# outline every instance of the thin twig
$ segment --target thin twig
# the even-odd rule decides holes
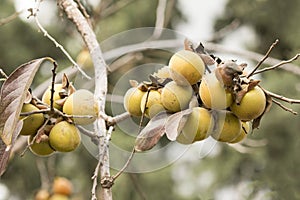
[[[126,112],[123,113],[118,115],[117,115],[111,118],[110,121],[107,121],[112,124],[116,124],[122,121],[127,119],[131,116],[130,113]]]
[[[131,116],[128,112],[124,112],[124,113],[117,115],[113,117],[109,116],[105,113],[102,112],[99,114],[101,118],[105,120],[107,122],[108,126],[113,126],[118,123],[124,120],[125,120]]]
[[[87,135],[87,136],[92,138],[98,136],[92,131],[88,130],[83,127],[78,125],[79,126],[75,126],[79,129],[79,131],[85,135]]]
[[[73,59],[69,53],[67,51],[55,38],[51,36],[41,24],[38,19],[36,14],[37,13],[33,14],[35,21],[35,22],[40,30],[41,30],[45,37],[46,37],[55,44],[56,47],[59,48],[68,59],[77,69],[84,77],[90,80],[91,78],[91,77],[87,75]]]
[[[50,119],[46,119],[46,120],[42,126],[38,129],[37,133],[32,139],[30,143],[28,143],[26,147],[20,155],[20,157],[23,157],[30,146],[33,145],[37,138],[40,137],[43,132],[40,132],[40,130],[44,130],[45,126],[48,124],[49,120]]]
[[[134,147],[129,157],[121,170],[119,170],[117,174],[116,174],[112,177],[113,179],[114,180],[118,178],[124,171],[127,168],[133,157],[136,152]],[[145,116],[145,112],[147,108],[147,106],[145,105],[147,105],[150,92],[152,89],[153,88],[149,87],[146,95],[146,100],[144,106],[144,110],[143,108],[142,114],[139,125],[138,135],[141,132],[142,128],[142,124]]]
[[[49,113],[51,111],[50,108],[49,109],[35,110],[27,112],[24,112],[20,113],[20,116],[27,116],[35,114],[41,114],[39,113],[45,114]]]
[[[8,74],[7,76],[6,74],[1,68],[0,71],[1,76],[3,76],[6,80],[8,78]]]
[[[130,45],[122,46],[113,49],[104,53],[105,59],[109,60],[120,57],[125,54],[142,51],[149,49],[175,48],[182,47],[182,40],[178,39],[172,39],[166,40],[148,41]],[[239,56],[259,62],[264,55],[251,51],[240,49],[233,49],[227,46],[209,42],[203,42],[205,49],[209,52],[218,52],[230,54]],[[300,75],[300,67],[294,64],[289,63],[281,67],[284,70],[290,72],[297,75]],[[275,65],[282,61],[281,60],[271,57],[264,61],[264,65]],[[117,71],[117,68],[112,69]]]
[[[98,176],[100,168],[101,162],[98,162],[93,175],[92,177],[93,183],[91,193],[92,193],[92,197],[91,200],[97,200],[96,189],[97,191]]]
[[[85,8],[80,1],[81,0],[75,0],[78,5],[78,6],[82,13],[85,17],[85,18],[89,19],[90,17],[90,16],[87,12]]]
[[[115,180],[125,171],[125,170],[128,166],[132,159],[136,151],[135,152],[135,148],[133,148],[131,152],[129,157],[128,158],[126,162],[122,168],[123,169],[121,169],[112,177],[114,181]]]
[[[261,65],[269,56],[269,55],[273,49],[277,44],[279,41],[277,38],[274,43],[271,45],[269,49],[265,55],[262,59],[263,60],[259,61],[252,71],[247,75],[247,78],[251,77],[254,73]]]
[[[240,56],[249,59],[259,62],[262,59],[263,55],[255,52],[241,49],[233,49],[227,46],[214,43],[206,42],[205,45],[206,50],[207,50],[211,52],[218,52],[230,54]],[[298,75],[300,75],[300,67],[297,65],[290,63],[286,64],[280,68],[286,71]],[[270,57],[263,63],[266,65],[275,65],[282,61],[281,60],[271,57]],[[163,40],[161,45],[164,45],[164,41]]]
[[[253,75],[257,74],[271,70],[273,70],[281,66],[292,62],[296,60],[300,57],[300,53],[297,54],[293,57],[291,59],[282,61],[275,65],[269,67],[263,68],[265,69],[257,70],[257,71],[253,73]]]
[[[273,102],[284,110],[289,112],[295,115],[297,115],[297,112],[292,110],[292,109],[285,106],[281,103],[280,102],[275,100],[276,99],[272,99],[272,103]]]
[[[9,23],[15,19],[22,13],[25,11],[23,10],[16,12],[13,14],[7,17],[0,19],[0,26],[2,26]]]
[[[287,102],[291,104],[300,104],[300,100],[298,99],[293,99],[285,97],[284,96],[273,93],[261,87],[262,90],[267,94],[274,98]]]

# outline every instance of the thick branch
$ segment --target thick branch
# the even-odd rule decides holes
[[[92,60],[94,65],[95,73],[95,91],[94,95],[97,100],[100,113],[105,111],[105,105],[107,90],[107,73],[106,64],[103,58],[101,50],[95,34],[89,24],[86,18],[82,14],[78,8],[78,5],[72,0],[57,0],[59,5],[63,10],[66,14],[69,19],[75,24],[78,31],[81,35],[91,55]],[[100,168],[101,178],[110,176],[109,165],[109,151],[107,150],[108,146],[104,145],[99,145],[99,158],[104,158],[99,160],[100,164]],[[95,132],[101,137],[106,135],[106,128],[105,121],[99,117],[96,121],[94,125]],[[112,193],[110,188],[102,188],[100,195],[100,198],[106,200],[112,199]],[[100,142],[104,142],[101,139]]]

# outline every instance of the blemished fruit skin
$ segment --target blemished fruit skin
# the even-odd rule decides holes
[[[54,102],[53,107],[59,110],[62,110],[62,106],[57,104],[58,103],[55,103],[56,100],[60,100],[61,98],[59,94],[62,90],[62,84],[55,84],[54,87],[55,92],[54,92],[53,96],[53,100]],[[50,107],[51,91],[51,87],[50,85],[44,93],[42,97],[42,102],[43,102],[49,105]]]
[[[231,111],[239,118],[243,121],[249,121],[258,117],[264,112],[266,105],[266,97],[262,89],[257,86],[252,89],[253,90],[248,91],[242,99],[239,105],[235,103],[233,103],[230,107]]]
[[[52,155],[55,151],[50,145],[49,140],[45,141],[40,141],[39,143],[35,142],[31,145],[30,146],[29,148],[32,153],[38,156],[48,156]],[[30,135],[32,136],[28,137],[28,143],[29,145],[32,141],[34,137],[34,135]]]
[[[227,91],[226,90],[220,82],[219,82],[214,73],[210,73],[205,75],[202,79],[199,89],[199,94],[202,101],[205,106],[209,108],[216,109],[225,109],[231,105],[233,103],[233,99],[231,93]]]
[[[242,128],[240,133],[236,138],[229,142],[230,143],[237,143],[242,141],[247,135],[250,131],[250,122],[242,122]]]
[[[181,86],[176,83],[177,82],[172,81],[168,83],[167,83],[162,90],[161,95],[161,101],[163,106],[168,110],[172,112],[177,112],[187,108],[191,99],[193,94],[193,90],[191,86]]]
[[[195,84],[199,81],[200,81],[203,75],[205,70],[205,66],[204,63],[200,57],[200,56],[195,53],[191,51],[185,50],[181,50],[176,53],[171,57],[169,61],[169,65],[171,72],[175,72],[185,78],[191,85]],[[178,81],[176,77],[171,73],[171,76],[173,80],[179,84],[181,84],[181,81]]]
[[[141,100],[140,107],[141,112],[143,112],[145,108],[145,116],[149,118],[153,118],[154,116],[160,112],[165,110],[165,109],[162,104],[161,99],[161,93],[156,90],[151,90],[149,93],[147,102],[146,106],[146,110],[145,107],[145,105],[147,97],[147,93],[146,91]]]
[[[39,114],[33,114],[25,117],[23,116],[20,117],[20,119],[24,119],[23,122],[23,126],[21,130],[20,135],[34,135],[43,124],[44,122],[44,117],[42,113],[37,113]],[[36,111],[39,110],[37,107],[31,104],[23,104],[23,106],[21,112],[25,113],[26,112]]]
[[[53,182],[52,188],[52,192],[56,194],[60,194],[64,195],[69,196],[71,195],[73,190],[73,186],[71,182],[66,178],[62,177],[56,177]]]
[[[181,132],[177,138],[176,141],[182,144],[191,144],[197,141],[200,141],[208,137],[213,127],[213,119],[210,112],[207,109],[199,107],[194,107],[192,112],[189,116]]]
[[[215,120],[213,131],[211,135],[215,140],[222,142],[228,142],[232,141],[239,136],[239,135],[242,130],[242,124],[239,118],[236,117],[232,112],[228,111],[219,111],[215,113],[217,116],[215,117],[216,121]]]
[[[63,112],[69,115],[86,116],[91,116],[91,118],[85,117],[87,118],[79,118],[73,117],[73,120],[75,124],[81,125],[85,125],[93,123],[96,119],[97,113],[98,113],[97,104],[94,98],[94,97],[93,93],[85,89],[81,89],[76,91],[68,97],[64,104],[63,108]]]
[[[69,152],[75,150],[79,145],[81,141],[81,138],[79,130],[75,127],[76,126],[65,121],[62,121],[58,123],[51,129],[49,136],[49,140],[51,147],[57,151],[62,152]]]
[[[124,96],[124,106],[126,111],[132,115],[137,117],[142,115],[141,106],[141,101],[143,96],[146,92],[141,91],[141,90],[136,87],[131,87],[133,88],[128,89]]]

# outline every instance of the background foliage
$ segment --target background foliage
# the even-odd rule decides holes
[[[260,129],[248,137],[264,144],[260,147],[251,148],[251,153],[242,153],[225,144],[218,144],[212,154],[200,160],[196,155],[198,150],[191,149],[186,156],[172,165],[160,170],[143,174],[124,174],[118,179],[113,188],[114,199],[141,199],[143,195],[150,199],[170,199],[174,200],[193,199],[224,199],[229,196],[233,199],[300,199],[300,188],[299,171],[300,160],[297,152],[300,147],[300,139],[297,134],[300,129],[299,116],[294,116],[273,105],[271,110],[263,119]],[[298,25],[300,2],[296,0],[283,1],[279,0],[249,0],[243,1],[229,0],[224,13],[215,23],[215,31],[225,26],[235,19],[240,21],[242,26],[247,26],[253,29],[257,39],[250,47],[253,51],[264,53],[275,39],[279,37],[280,41],[271,55],[280,59],[290,58],[300,51],[300,29]],[[89,199],[91,184],[90,179],[97,161],[82,146],[74,152],[66,154],[58,154],[48,159],[38,159],[29,152],[21,158],[17,154],[12,158],[8,170],[0,181],[10,189],[10,195],[18,199],[31,198],[35,191],[40,188],[41,184],[40,174],[36,164],[44,163],[49,167],[51,176],[58,175],[65,176],[72,180],[76,188],[74,199]],[[60,51],[33,26],[17,18],[12,22],[0,27],[0,67],[8,74],[19,65],[32,59],[44,56],[50,56],[56,59],[62,68],[70,65]],[[136,0],[116,12],[101,17],[91,11],[91,7],[87,6],[92,17],[99,17],[99,22],[93,25],[100,41],[104,40],[110,36],[119,32],[134,28],[151,26],[155,26],[155,12],[157,1],[150,1]],[[282,70],[278,70],[264,73],[261,78],[263,86],[271,91],[293,98],[300,98],[300,88],[299,77]],[[71,24],[59,16],[54,24],[50,24],[46,29],[69,50],[74,58],[82,48],[82,42]],[[117,80],[120,75],[136,65],[143,63],[166,59],[169,55],[162,55],[156,52],[144,51],[142,60],[135,60],[109,76],[111,83]],[[172,28],[184,17],[176,6],[177,1],[168,1],[174,3],[173,12],[165,27]],[[15,12],[12,1],[3,0],[0,9],[0,18],[6,17]],[[131,149],[133,138],[127,138],[117,129],[113,136],[113,141],[121,141],[125,148]],[[41,71],[35,81],[34,87],[51,74]],[[299,106],[295,105],[294,110],[300,112]],[[103,1],[113,4],[119,1]],[[114,85],[110,84],[110,91]],[[75,46],[69,46],[75,42]],[[299,65],[299,61],[294,62]]]

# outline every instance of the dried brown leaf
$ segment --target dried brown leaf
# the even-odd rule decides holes
[[[146,126],[137,137],[135,143],[135,151],[140,152],[149,150],[155,146],[163,135],[165,134],[166,122],[169,115],[165,112],[160,112],[160,113],[153,117]]]
[[[214,65],[215,63],[215,61],[210,55],[206,54],[198,54],[206,65]]]
[[[69,86],[69,82],[70,84],[69,79],[65,73],[64,72],[62,79],[62,87],[63,89],[67,89]]]
[[[140,84],[135,80],[129,80],[130,85],[133,87],[136,87]]]
[[[12,137],[11,144],[7,146],[2,139],[1,141],[0,139],[0,177],[2,176],[6,169],[7,165],[8,164],[11,153],[11,151],[15,143],[17,136],[21,130],[23,125],[23,121],[21,120],[16,124],[15,128],[12,132]]]
[[[179,135],[183,128],[189,115],[192,111],[192,109],[188,109],[181,111],[171,115],[170,117],[169,115],[166,125],[166,134],[168,139],[172,141],[175,141],[178,135]]]
[[[247,87],[243,87],[242,89],[235,94],[235,102],[239,105],[242,99],[248,91]]]
[[[194,51],[193,44],[191,41],[186,38],[184,41],[184,48],[185,50]]]
[[[249,85],[248,83],[247,91],[249,91],[253,89],[255,88],[253,87],[256,87],[260,82],[260,80],[250,80]]]
[[[24,103],[30,103],[32,100],[32,95],[30,91],[28,90],[27,89],[24,101]]]

